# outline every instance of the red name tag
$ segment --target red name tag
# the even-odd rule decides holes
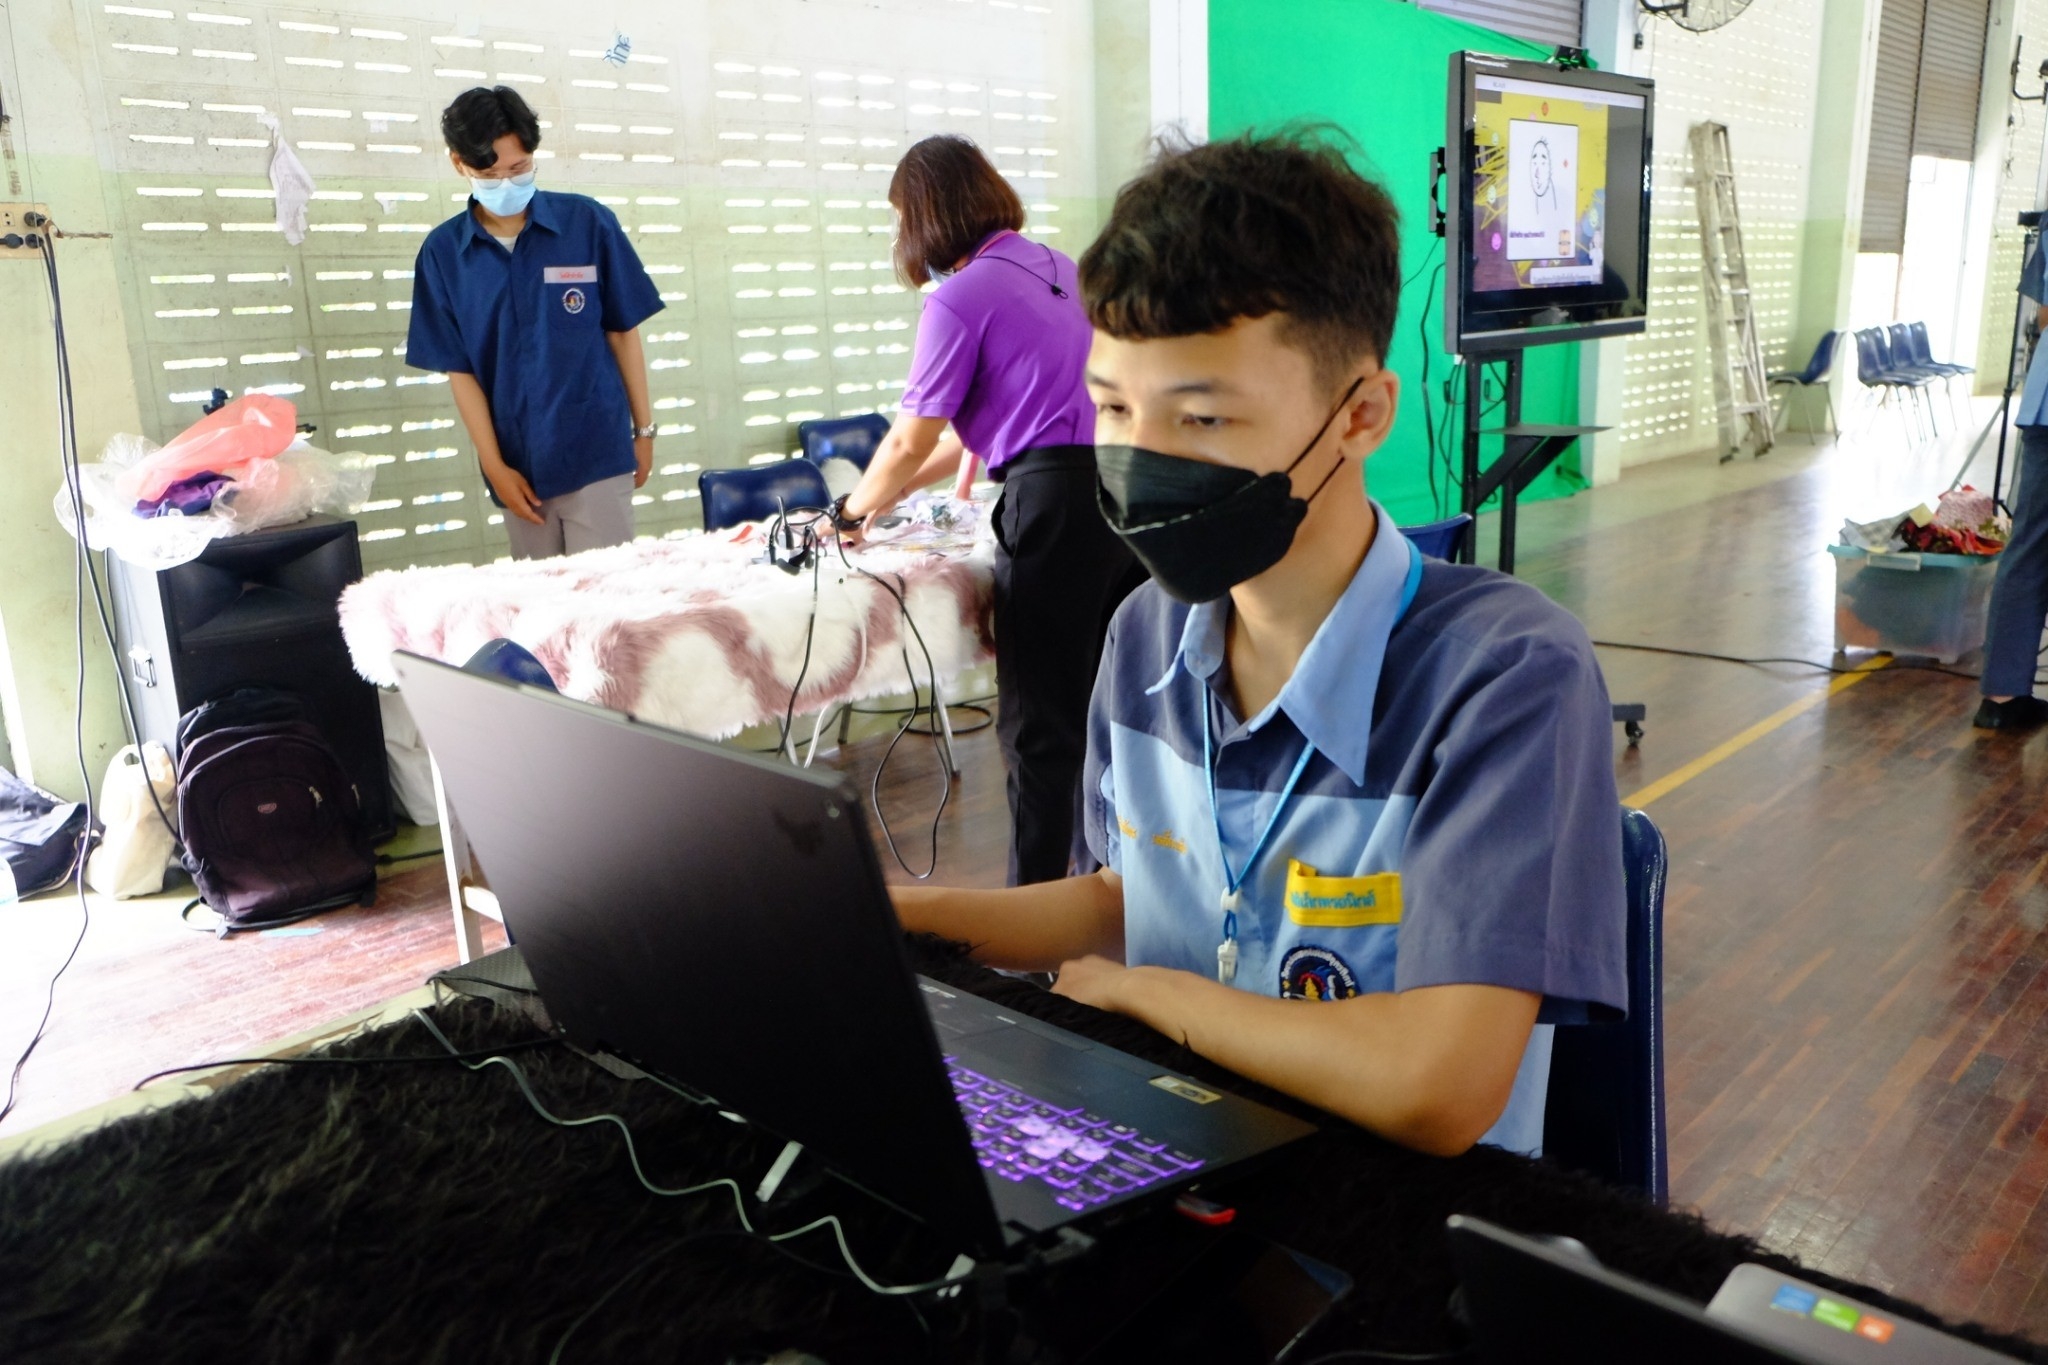
[[[544,282],[549,284],[564,283],[595,283],[598,278],[596,265],[562,266],[544,268]]]

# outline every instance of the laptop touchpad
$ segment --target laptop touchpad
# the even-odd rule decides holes
[[[919,984],[927,1011],[941,1039],[989,1033],[1015,1027],[1015,1021],[1004,1017],[992,1006],[976,997],[964,996],[947,991],[930,982],[921,980]]]

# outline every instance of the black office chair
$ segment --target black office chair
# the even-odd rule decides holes
[[[1668,850],[1650,817],[1636,810],[1622,811],[1627,918],[1628,1017],[1620,1022],[1557,1027],[1555,1033],[1546,1103],[1544,1150],[1549,1159],[1609,1182],[1638,1190],[1660,1206],[1668,1200],[1662,997],[1662,931]]]
[[[804,458],[819,466],[834,494],[850,490],[867,467],[890,427],[888,419],[880,414],[863,414],[858,416],[804,421],[798,424],[798,434]],[[835,460],[846,464],[835,469],[827,466]]]
[[[1474,518],[1468,513],[1460,513],[1452,517],[1435,522],[1400,528],[1402,532],[1426,556],[1448,561],[1456,558]]]
[[[791,459],[763,466],[705,471],[698,476],[704,530],[716,532],[747,521],[765,520],[785,510],[825,507],[833,500],[820,469],[807,460]]]
[[[1786,404],[1779,410],[1781,415],[1789,409],[1792,392],[1809,392],[1818,386],[1824,398],[1829,429],[1839,436],[1839,425],[1835,418],[1830,391],[1827,382],[1831,375],[1835,355],[1841,336],[1839,331],[1829,330],[1822,337],[1804,370],[1772,372],[1767,378],[1767,387],[1789,385]],[[1803,413],[1806,419],[1804,424],[1810,442],[1817,439],[1809,409]]]

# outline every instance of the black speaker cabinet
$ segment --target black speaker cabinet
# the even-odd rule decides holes
[[[213,541],[198,559],[164,570],[141,569],[109,556],[122,677],[141,735],[175,751],[174,734],[182,713],[243,686],[269,686],[296,693],[355,781],[373,837],[381,840],[395,829],[376,689],[354,671],[338,622],[338,598],[345,587],[362,576],[356,524],[331,517],[314,517],[292,524]]]

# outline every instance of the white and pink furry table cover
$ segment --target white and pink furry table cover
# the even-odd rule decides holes
[[[926,681],[926,662],[889,591],[828,555],[820,574],[809,667],[802,667],[814,592],[810,569],[791,575],[762,561],[762,527],[756,523],[715,534],[613,547],[560,558],[375,572],[348,589],[340,601],[341,625],[357,671],[376,685],[396,685],[389,656],[402,649],[458,665],[495,637],[513,640],[535,653],[564,694],[708,738],[725,738],[753,724],[781,720],[801,670],[797,715],[840,703],[909,692],[902,649],[906,644],[918,681]],[[891,545],[885,538],[848,554],[850,561],[901,590],[942,684],[992,657],[992,543],[965,535],[935,539],[927,525],[914,545]]]

